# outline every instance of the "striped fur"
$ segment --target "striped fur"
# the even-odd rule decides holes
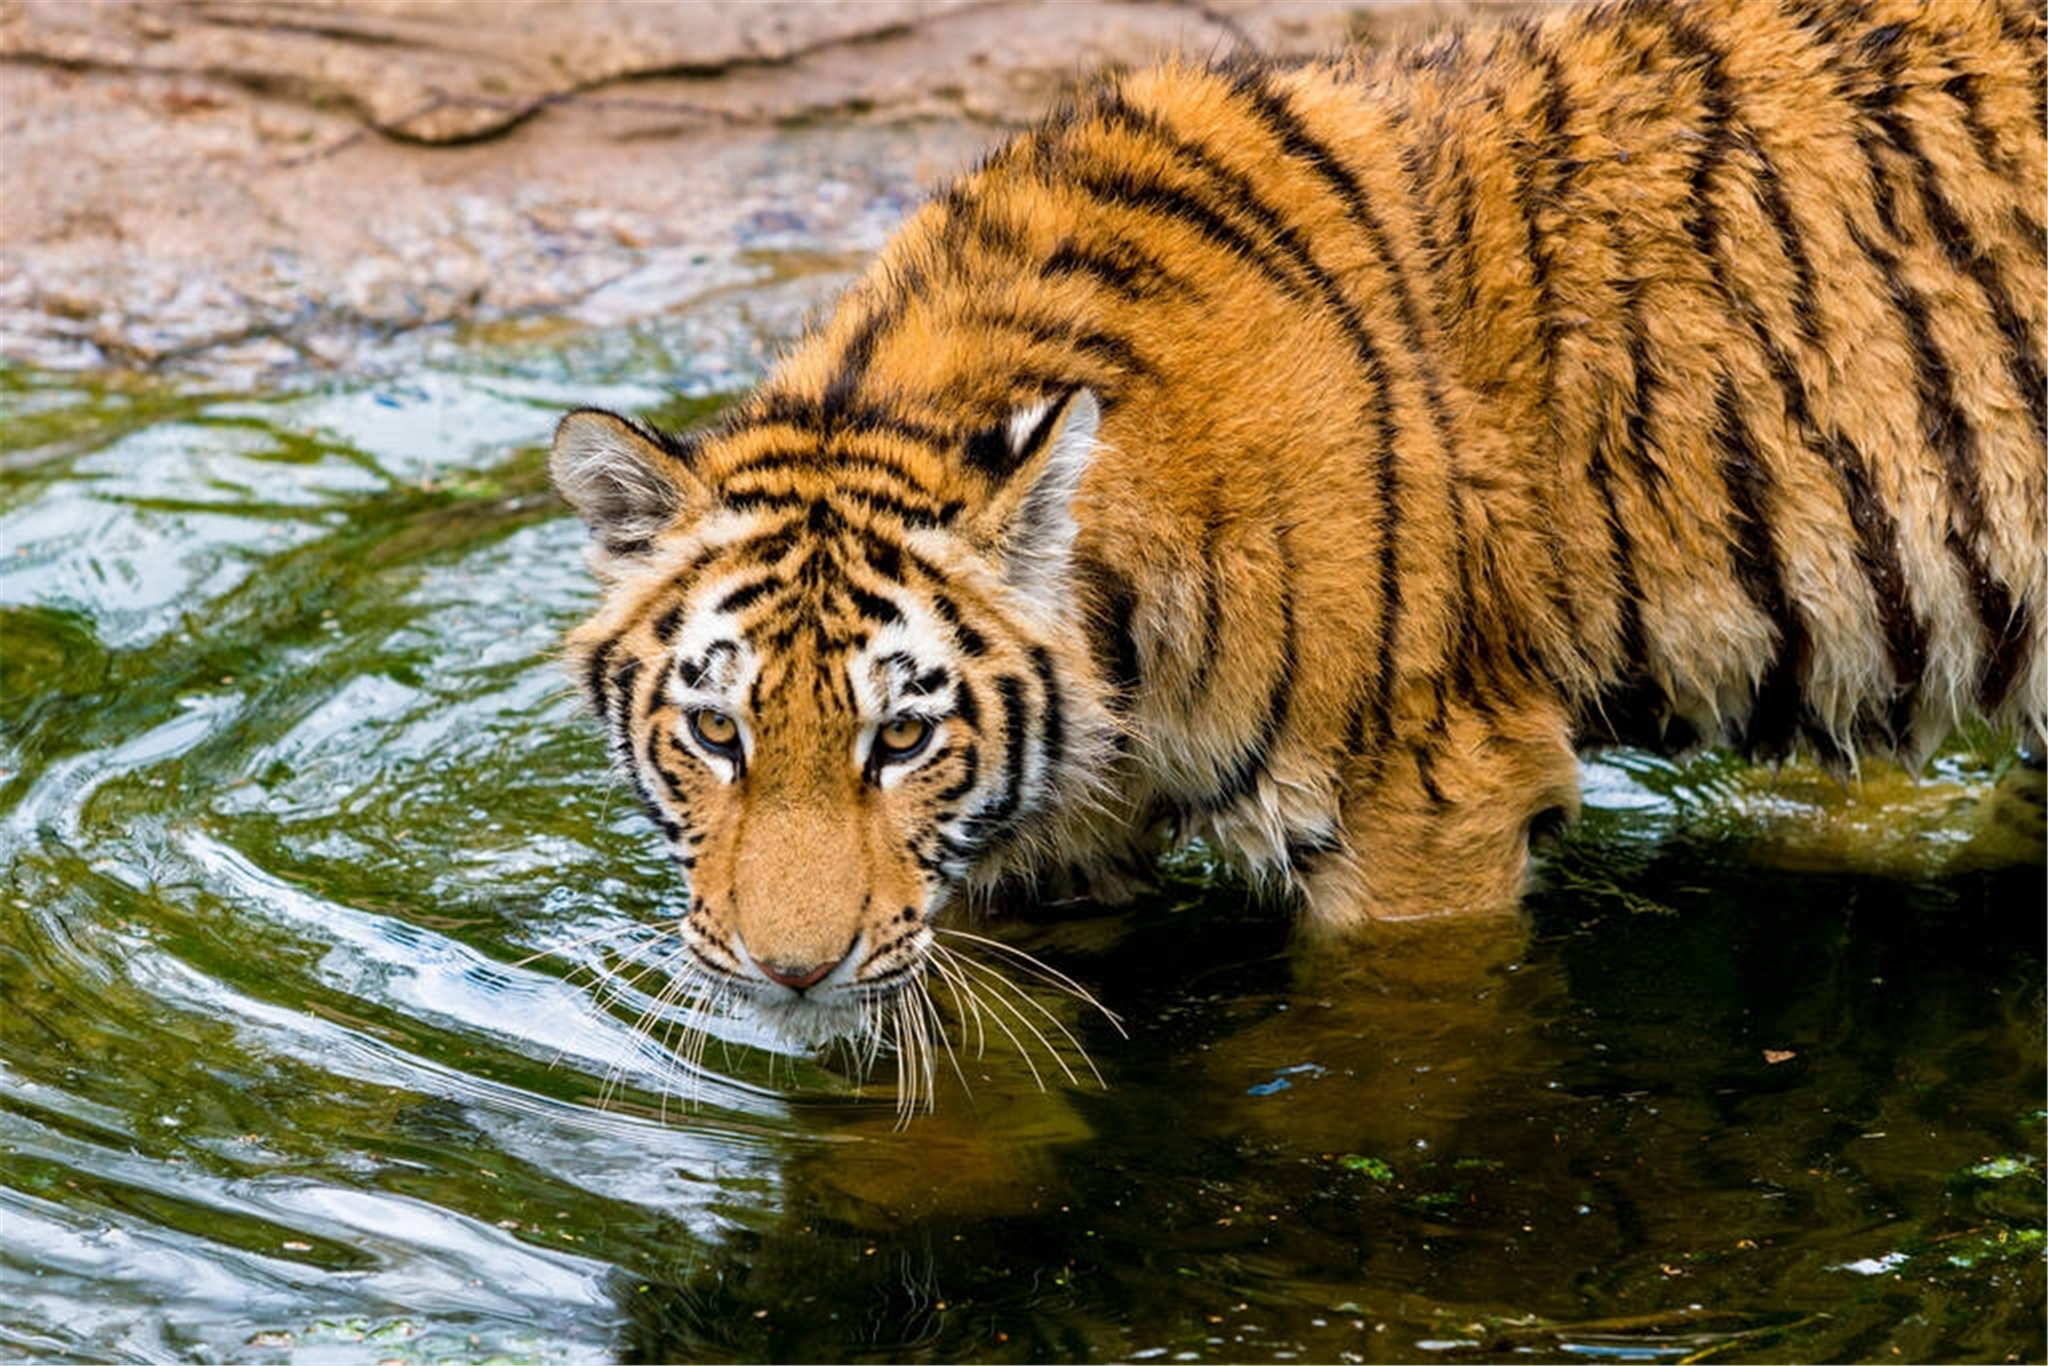
[[[2048,716],[2048,459],[2044,459],[2043,10],[2014,0],[1633,0],[1311,66],[1171,66],[1113,80],[1001,149],[918,211],[830,319],[714,430],[682,442],[591,411],[564,420],[556,480],[589,521],[607,600],[568,651],[625,771],[693,878],[686,936],[707,978],[819,1035],[923,971],[948,902],[995,876],[1065,865],[1108,874],[1159,825],[1215,841],[1297,892],[1314,929],[1503,907],[1519,894],[1532,821],[1576,807],[1576,749],[1600,742],[1920,757],[1969,714],[2039,732]],[[877,749],[890,724],[926,743],[909,755]]]

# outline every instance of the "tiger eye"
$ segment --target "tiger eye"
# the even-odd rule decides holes
[[[932,726],[929,721],[915,717],[899,717],[882,724],[877,733],[876,740],[878,751],[883,758],[902,759],[913,755],[923,748],[932,733]]]
[[[693,736],[703,745],[716,752],[727,753],[736,749],[739,741],[739,728],[735,719],[725,712],[706,708],[689,712],[688,721]]]

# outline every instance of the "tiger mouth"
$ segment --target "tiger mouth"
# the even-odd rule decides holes
[[[724,953],[692,942],[667,963],[668,982],[658,994],[668,1014],[645,1013],[636,1027],[673,1057],[693,1088],[705,1076],[704,1055],[717,1018],[742,1019],[778,1045],[808,1051],[842,1050],[858,1087],[893,1064],[899,1122],[935,1107],[941,1072],[952,1075],[970,1091],[968,1062],[995,1048],[1014,1052],[1038,1086],[1103,1084],[1076,1022],[1040,996],[1063,998],[1098,1014],[1121,1036],[1123,1023],[1079,982],[1023,949],[968,931],[941,926],[917,955],[861,978],[856,953],[811,984],[794,988],[744,971]]]

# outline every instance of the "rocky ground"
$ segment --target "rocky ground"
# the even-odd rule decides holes
[[[40,366],[262,371],[349,366],[358,339],[453,323],[559,313],[594,323],[625,321],[675,306],[716,282],[748,253],[872,248],[928,186],[1093,71],[1169,53],[1304,52],[1418,34],[1464,6],[1318,3],[1311,0],[451,0],[0,0],[0,356]]]

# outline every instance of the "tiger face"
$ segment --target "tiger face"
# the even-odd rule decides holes
[[[960,439],[1003,443],[989,474],[942,497],[843,477],[848,459],[883,467],[870,432],[833,437],[744,420],[687,445],[605,412],[581,410],[562,421],[552,455],[555,481],[591,526],[593,567],[611,584],[605,609],[568,639],[570,665],[607,730],[612,755],[688,876],[691,898],[680,928],[698,997],[739,1003],[794,1042],[873,1033],[899,1000],[936,961],[941,917],[970,884],[1005,867],[1036,817],[1080,786],[1103,727],[1082,666],[1062,654],[1074,491],[1093,451],[1097,406],[1085,391],[1030,404],[996,427]]]

